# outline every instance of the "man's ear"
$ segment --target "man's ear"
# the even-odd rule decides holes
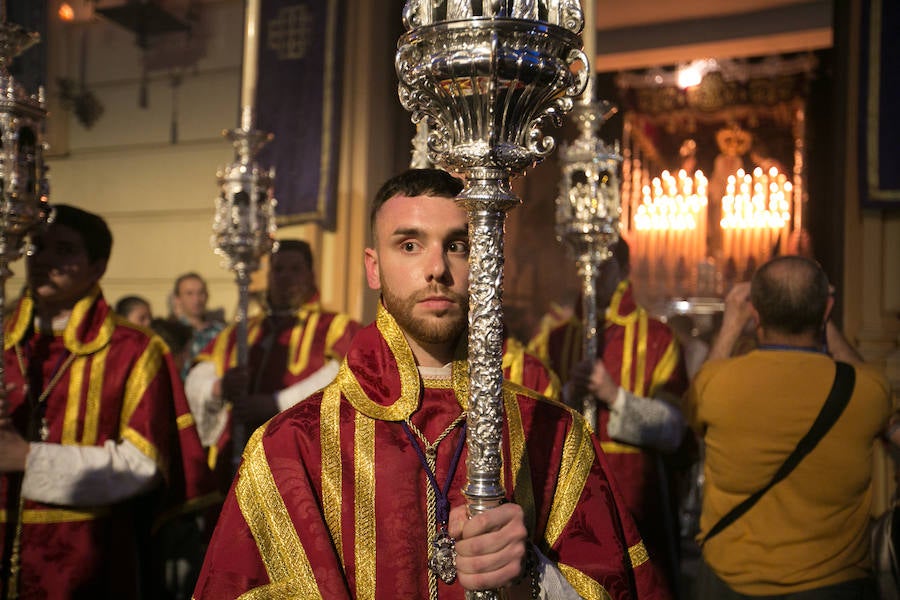
[[[380,275],[377,251],[373,248],[366,248],[364,259],[367,281],[369,288],[373,290],[380,290],[381,288]]]
[[[824,326],[828,321],[834,306],[834,298],[833,294],[829,294],[826,303],[826,307],[824,312],[824,316],[822,325]]]

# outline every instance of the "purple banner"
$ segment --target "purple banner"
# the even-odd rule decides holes
[[[259,153],[260,164],[276,168],[275,193],[279,225],[317,221],[332,230],[335,225],[337,168],[341,98],[342,44],[338,36],[342,2],[335,0],[263,0],[261,6],[259,65],[256,102],[258,128],[274,134],[274,140]]]
[[[900,208],[900,137],[900,112],[897,108],[900,104],[900,44],[896,33],[900,30],[900,3],[895,0],[865,0],[863,4],[861,41],[860,96],[860,170],[861,194],[863,205],[870,208]]]

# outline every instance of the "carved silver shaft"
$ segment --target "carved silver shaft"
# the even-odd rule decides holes
[[[582,282],[583,349],[582,356],[586,359],[594,359],[598,357],[599,343],[597,300],[597,279],[599,272],[599,266],[591,255],[583,255],[577,260],[578,269]],[[582,400],[582,415],[595,431],[598,423],[597,411],[597,399],[588,393]]]

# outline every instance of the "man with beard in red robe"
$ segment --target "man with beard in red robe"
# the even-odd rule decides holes
[[[518,385],[504,384],[503,478],[509,502],[467,520],[463,495],[468,376],[465,355],[468,300],[468,228],[466,211],[453,200],[459,183],[441,170],[411,170],[388,181],[377,194],[371,213],[374,244],[364,253],[368,284],[383,295],[376,322],[358,333],[334,383],[271,420],[252,436],[213,537],[195,594],[196,599],[252,597],[353,598],[464,598],[466,590],[505,589],[511,598],[669,598],[609,477],[599,444],[577,414]],[[429,562],[442,556],[447,547],[456,569],[429,568]]]

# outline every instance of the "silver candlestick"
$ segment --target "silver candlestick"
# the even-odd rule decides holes
[[[558,239],[565,244],[575,259],[582,286],[583,341],[582,357],[594,359],[600,352],[597,306],[597,280],[601,264],[611,257],[610,247],[619,239],[618,226],[621,210],[619,184],[617,172],[621,159],[618,141],[610,148],[597,134],[600,128],[617,109],[607,101],[594,101],[595,76],[592,71],[586,88],[572,115],[579,128],[579,136],[573,143],[562,145],[560,159],[563,171],[559,195],[556,200],[556,229]],[[593,59],[595,54],[596,28],[594,2],[588,2],[584,14],[587,26],[583,35],[586,53]],[[597,426],[597,400],[589,395],[582,399],[582,414],[595,430]]]
[[[400,38],[395,62],[399,80],[399,98],[415,122],[428,121],[428,151],[435,165],[465,175],[465,187],[456,200],[468,210],[470,247],[469,320],[468,352],[470,365],[467,448],[467,484],[465,490],[470,517],[498,505],[506,497],[501,477],[503,323],[502,319],[503,247],[506,211],[521,202],[510,187],[510,179],[549,154],[556,142],[542,133],[542,126],[571,109],[573,100],[587,85],[588,59],[581,49],[582,11],[578,0],[408,0],[402,16],[408,32]],[[472,592],[468,597],[493,598],[494,591]]]
[[[12,274],[9,265],[26,253],[26,238],[46,221],[49,212],[46,170],[43,160],[45,145],[43,138],[46,105],[43,88],[35,95],[28,95],[14,79],[8,69],[14,58],[39,41],[40,36],[6,20],[6,7],[4,1],[0,6],[0,107],[0,178],[2,185],[0,192],[0,348],[5,348],[5,284]],[[8,497],[12,500],[4,527],[11,527],[5,533],[11,541],[9,562],[0,574],[0,583],[9,599],[19,598],[18,581],[21,559],[21,549],[23,498],[21,494],[21,478],[11,477]],[[32,430],[38,428],[29,423],[28,441],[38,441]],[[0,360],[0,387],[5,387],[5,371]]]
[[[222,132],[234,145],[236,159],[217,173],[220,193],[216,203],[212,242],[215,253],[223,257],[223,265],[234,273],[238,291],[238,305],[235,318],[237,365],[244,368],[248,361],[247,318],[251,274],[259,269],[262,258],[271,253],[276,244],[275,235],[276,230],[274,188],[274,169],[265,170],[258,165],[256,157],[260,149],[273,138],[272,134],[255,129],[255,100],[260,12],[260,0],[247,0],[242,81],[240,128]],[[248,434],[244,425],[233,421],[232,432],[233,451],[232,460],[236,471]]]

